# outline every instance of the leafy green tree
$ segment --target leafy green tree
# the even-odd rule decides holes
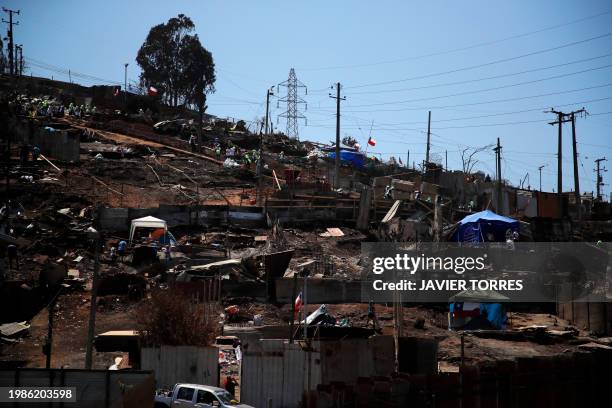
[[[141,84],[145,87],[153,86],[158,89],[164,102],[172,106],[183,106],[190,104],[197,106],[202,118],[206,107],[206,94],[214,92],[215,75],[212,54],[202,46],[198,37],[194,32],[195,26],[191,19],[182,14],[169,19],[167,23],[153,26],[137,54],[136,61],[143,71],[140,76]]]

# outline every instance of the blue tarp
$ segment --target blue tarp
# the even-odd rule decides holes
[[[469,215],[462,219],[459,223],[460,224],[453,236],[453,241],[462,242],[488,242],[486,241],[503,242],[506,240],[506,232],[509,230],[513,232],[518,232],[519,228],[519,223],[517,220],[497,214],[489,210],[479,212]],[[488,238],[492,236],[493,239]]]
[[[501,303],[482,303],[480,306],[481,315],[486,312],[487,319],[495,329],[504,329],[507,322],[507,318],[505,310]]]
[[[364,166],[365,160],[365,155],[362,153],[353,151],[349,151],[341,150],[340,153],[340,160],[344,162],[350,162],[354,167],[358,167],[360,168]],[[335,151],[328,154],[330,158],[335,159],[336,157]]]
[[[505,309],[501,303],[479,303],[479,316],[473,317],[471,319],[464,327],[454,327],[460,329],[471,329],[490,328],[489,327],[500,330],[505,329],[508,318]],[[449,311],[451,315],[451,320],[454,320],[453,315],[455,311],[462,309],[463,303],[461,302],[449,304]],[[454,326],[451,325],[450,329]]]
[[[168,230],[166,233],[160,236],[158,240],[159,244],[164,245],[164,246],[169,244],[175,246],[177,245],[177,242],[174,236]]]

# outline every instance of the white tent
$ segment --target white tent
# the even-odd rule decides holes
[[[163,228],[167,233],[167,222],[152,216],[144,217],[132,220],[131,224],[129,240],[130,244],[132,242],[135,231],[138,228],[157,228],[155,229]]]

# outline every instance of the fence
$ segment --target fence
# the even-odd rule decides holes
[[[171,387],[176,383],[191,383],[217,386],[219,382],[218,360],[219,352],[216,347],[174,346],[162,346],[159,348],[141,348],[141,367],[147,370],[151,370],[155,372],[155,378],[158,388]]]
[[[42,405],[56,407],[73,405],[84,408],[128,408],[151,407],[153,403],[155,391],[153,374],[149,371],[123,371],[101,370],[55,369],[46,369],[25,368],[10,370],[0,370],[0,387],[76,387],[76,404],[56,402]],[[40,402],[29,404],[21,403],[14,406],[41,406]]]
[[[465,366],[457,373],[448,373],[433,375],[400,375],[393,377],[376,377],[360,378],[355,384],[329,383],[308,394],[308,406],[317,408],[382,406],[387,407],[434,407],[443,408],[480,407],[511,408],[545,406],[550,408],[563,407],[602,407],[610,405],[609,386],[609,368],[612,361],[612,353],[609,349],[591,353],[578,353],[544,357],[518,358],[513,361],[490,362],[479,366]]]

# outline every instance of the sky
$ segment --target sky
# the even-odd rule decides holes
[[[75,81],[85,85],[123,83],[124,63],[128,63],[128,80],[137,82],[140,71],[134,59],[150,28],[182,12],[193,20],[202,44],[212,53],[216,67],[216,92],[208,97],[209,114],[254,121],[265,115],[266,90],[273,85],[275,94],[270,105],[273,125],[284,131],[286,120],[279,117],[287,108],[277,99],[286,95],[286,88],[275,86],[286,80],[292,67],[307,90],[299,89],[308,106],[300,106],[308,121],[300,121],[300,139],[324,142],[335,140],[336,104],[329,96],[331,86],[340,81],[345,99],[341,104],[341,136],[350,135],[365,145],[370,135],[378,143],[367,151],[387,159],[392,156],[420,164],[425,157],[428,110],[432,112],[431,133],[432,159],[444,164],[448,156],[448,169],[462,169],[461,151],[494,144],[500,138],[502,149],[502,175],[509,183],[539,188],[539,165],[542,169],[542,190],[557,190],[557,127],[548,123],[556,119],[550,108],[567,112],[584,107],[590,115],[576,119],[581,192],[595,191],[594,159],[612,156],[612,4],[609,0],[469,1],[413,1],[317,0],[294,2],[277,0],[119,1],[25,0],[0,2],[4,7],[21,10],[14,32],[16,44],[23,44],[28,74],[66,80],[69,68]],[[563,125],[563,191],[574,189],[571,124]],[[495,157],[491,147],[478,154],[476,168],[495,176]],[[608,184],[601,189],[608,199],[611,188]]]

